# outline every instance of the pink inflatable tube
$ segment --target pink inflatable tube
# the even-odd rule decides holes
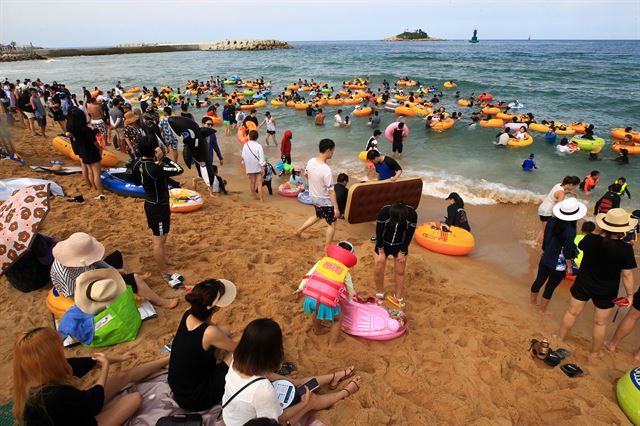
[[[384,133],[386,138],[390,141],[393,141],[393,131],[397,128],[400,123],[401,122],[393,122],[387,126]],[[405,122],[403,130],[403,134],[407,137],[409,136],[409,129],[406,123]]]

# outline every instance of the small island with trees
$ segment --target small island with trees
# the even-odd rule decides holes
[[[410,31],[407,29],[402,33],[392,37],[386,38],[382,41],[446,41],[446,39],[430,37],[426,32],[421,29],[413,30],[415,31]]]

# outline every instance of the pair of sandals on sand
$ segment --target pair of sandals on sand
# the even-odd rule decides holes
[[[555,350],[552,350],[547,339],[538,340],[536,339],[532,339],[529,349],[531,356],[541,360],[551,367],[554,368],[571,355],[571,352],[563,348],[559,348]],[[572,363],[568,363],[561,366],[560,368],[568,377],[577,377],[582,375],[583,371],[580,367]]]
[[[375,298],[370,302],[374,302],[379,305],[383,305],[385,300],[392,304],[394,306],[401,309],[405,307],[406,305],[403,298],[398,298],[394,295],[389,294],[385,295],[385,293],[376,293]]]
[[[184,284],[185,279],[181,274],[177,273],[172,273],[174,274],[167,274],[163,275],[163,278],[171,288],[176,289],[178,289],[185,285]]]
[[[332,373],[332,379],[329,385],[330,390],[336,390],[339,385],[344,381],[352,377],[355,371],[355,367],[350,367],[344,370],[335,372]],[[289,361],[283,363],[275,373],[283,376],[287,376],[292,373],[296,371],[296,367],[294,363]],[[336,381],[335,382],[336,374],[342,371],[344,374],[341,378]],[[350,383],[354,383],[358,391],[359,389],[359,385],[355,380],[351,380]],[[351,397],[352,392],[348,389],[344,387],[344,389]]]

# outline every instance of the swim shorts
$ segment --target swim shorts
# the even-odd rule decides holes
[[[614,307],[613,301],[617,296],[617,290],[610,294],[596,294],[592,292],[589,288],[587,288],[579,282],[575,282],[570,291],[572,296],[576,299],[580,301],[586,302],[591,299],[595,307],[601,309],[609,309]]]
[[[229,125],[230,123],[230,121],[228,120],[223,120],[223,124],[225,125]]]
[[[36,115],[36,120],[39,126],[43,127],[46,126],[46,116],[37,117]]]
[[[147,218],[148,226],[152,231],[154,236],[168,235],[170,228],[170,210],[169,205],[163,205],[146,202],[144,204],[145,213]]]
[[[540,215],[539,217],[541,222],[548,222],[551,218],[553,216],[544,216]]]
[[[23,113],[27,119],[34,119],[35,117],[35,113],[31,112],[23,111]]]
[[[386,256],[392,256],[396,259],[401,250],[401,246],[399,245],[393,245],[384,244],[383,247],[384,252]],[[379,254],[379,250],[377,246],[376,245],[375,250],[374,250],[376,254]],[[408,249],[406,254],[404,255],[408,255]]]
[[[275,135],[276,133],[276,131],[268,130],[267,129],[267,133],[270,135]]]
[[[329,225],[333,224],[337,220],[334,216],[334,210],[333,206],[314,206],[317,218],[324,219]]]
[[[392,152],[402,153],[403,149],[403,143],[401,142],[393,142],[392,145]]]
[[[53,120],[56,121],[63,121],[66,119],[62,110],[53,110],[52,112]]]

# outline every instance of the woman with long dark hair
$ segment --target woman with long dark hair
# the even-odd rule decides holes
[[[220,402],[224,393],[225,379],[230,363],[230,355],[235,349],[238,343],[229,338],[229,328],[218,326],[212,322],[212,317],[221,307],[225,307],[232,303],[236,296],[236,287],[232,282],[222,279],[208,279],[193,287],[192,291],[186,295],[186,300],[191,306],[184,314],[173,341],[169,366],[168,382],[173,392],[174,398],[180,407],[192,411],[200,411],[209,409]]]
[[[594,233],[586,235],[580,242],[578,246],[583,253],[583,258],[574,284],[571,288],[571,299],[569,307],[565,314],[558,334],[560,339],[564,340],[588,301],[592,300],[595,307],[594,311],[593,338],[591,352],[592,357],[600,358],[604,355],[602,350],[606,331],[606,324],[614,304],[613,300],[617,297],[621,279],[625,289],[628,306],[634,306],[634,290],[633,269],[637,268],[633,247],[624,240],[626,233],[634,228],[638,223],[637,219],[630,218],[622,208],[614,208],[605,213],[600,213],[596,218],[596,223],[599,229]]]
[[[388,256],[394,256],[394,261],[395,294],[387,296],[387,301],[400,308],[405,306],[403,297],[404,283],[404,275],[408,253],[408,248],[415,231],[417,220],[417,213],[412,207],[402,203],[384,206],[377,217],[374,276],[374,280],[376,287],[376,297],[380,305],[385,298],[384,287],[384,275]]]
[[[445,224],[449,226],[454,226],[462,228],[470,232],[470,227],[464,207],[464,202],[460,195],[455,192],[453,192],[445,199],[450,202],[447,208],[447,215],[445,219]]]
[[[227,374],[223,402],[223,418],[226,426],[242,426],[252,419],[262,417],[278,420],[282,424],[294,424],[309,412],[326,409],[357,392],[363,383],[361,377],[354,377],[343,389],[319,395],[312,392],[316,390],[306,387],[311,377],[296,379],[280,376],[274,372],[279,368],[284,358],[282,331],[277,323],[271,319],[264,318],[252,321],[245,329],[233,355],[233,362]],[[295,387],[305,387],[302,395],[296,395],[287,408],[283,409],[279,402],[277,393],[270,381],[283,379],[288,381]],[[353,373],[353,366],[343,370],[313,377],[317,382],[317,387],[327,386],[332,390]]]
[[[101,169],[102,150],[97,141],[96,136],[99,131],[87,125],[87,118],[83,111],[73,106],[69,111],[66,123],[67,135],[70,139],[74,153],[80,157],[82,170],[82,174],[90,188],[95,189],[98,193],[97,199],[105,199],[104,191],[100,177]]]

